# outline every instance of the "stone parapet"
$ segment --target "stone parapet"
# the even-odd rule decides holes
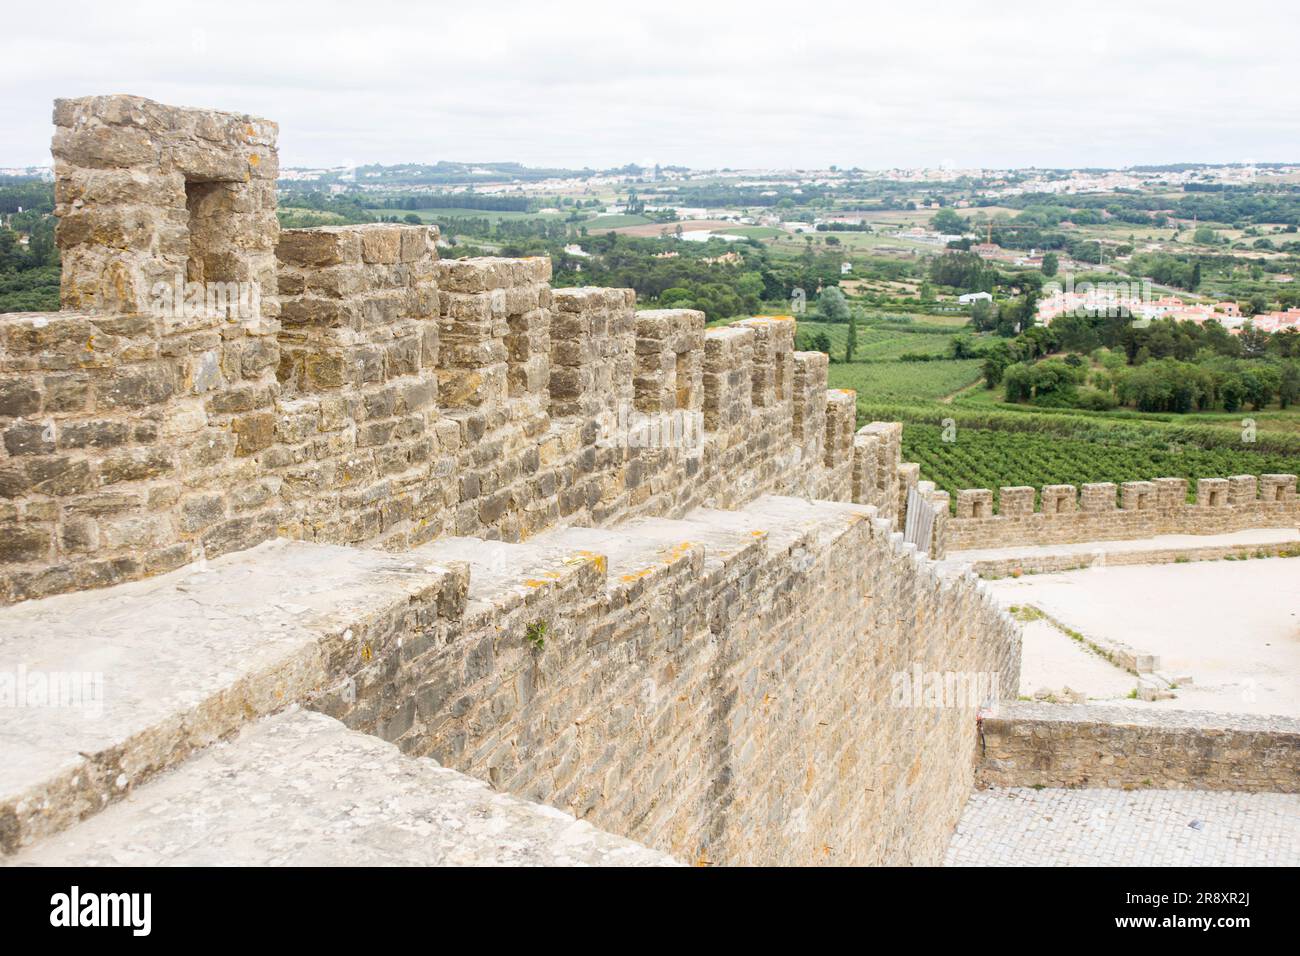
[[[135,97],[90,97],[56,104],[55,155],[66,312],[0,317],[0,604],[119,583],[256,545],[274,537],[405,550],[448,533],[521,540],[559,523],[604,524],[638,515],[678,515],[700,505],[735,507],[770,491],[849,501],[860,492],[892,519],[901,517],[911,473],[898,465],[898,431],[855,437],[853,394],[826,391],[827,356],[794,352],[794,321],[761,316],[706,333],[703,312],[680,309],[637,311],[631,289],[551,289],[547,258],[438,260],[434,227],[379,224],[279,231],[275,216],[275,125],[246,116],[168,107]],[[222,298],[231,287],[257,294]]]
[[[1118,489],[1114,483],[1083,484],[1077,491],[1073,485],[1048,485],[1039,492],[1027,487],[1004,487],[999,490],[999,508],[993,511],[994,493],[987,489],[965,489],[957,492],[954,516],[945,529],[947,551],[1144,538],[1168,534],[1220,534],[1254,528],[1300,527],[1300,500],[1296,496],[1297,476],[1273,474],[1197,480],[1195,501],[1187,501],[1187,479],[1173,478],[1125,482]]]
[[[1014,703],[982,721],[983,744],[976,775],[979,786],[1088,787],[1219,790],[1249,792],[1300,792],[1300,720],[1275,716],[1234,715],[1081,705]]]

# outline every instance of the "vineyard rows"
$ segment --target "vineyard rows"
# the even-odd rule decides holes
[[[1300,472],[1300,456],[1221,447],[1211,448],[1171,444],[1154,439],[1146,445],[1101,443],[1032,432],[1015,432],[956,427],[953,442],[944,441],[944,429],[937,425],[909,423],[904,426],[903,441],[904,458],[921,464],[921,475],[955,497],[956,490],[971,488],[997,489],[1002,486],[1060,484],[1149,480],[1160,477],[1181,477],[1189,479],[1189,493],[1194,490],[1196,478],[1251,474]]]

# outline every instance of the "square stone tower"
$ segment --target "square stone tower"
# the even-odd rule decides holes
[[[275,123],[245,115],[171,107],[135,96],[114,95],[55,100],[53,154],[55,158],[57,237],[62,256],[61,308],[86,313],[138,313],[151,311],[168,286],[177,294],[189,283],[242,283],[255,289],[262,316],[277,315],[275,247],[278,235],[275,186],[278,170]]]

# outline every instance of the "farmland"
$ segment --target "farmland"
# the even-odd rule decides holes
[[[869,396],[874,400],[891,400],[940,399],[968,385],[980,376],[981,363],[978,359],[921,362],[883,361],[836,363],[830,366],[829,381],[830,387],[853,389],[861,396]]]
[[[463,218],[474,219],[485,219],[493,222],[527,220],[553,220],[561,218],[558,213],[542,213],[490,210],[467,208],[445,208],[399,209],[375,207],[366,210],[376,217],[391,216],[398,215],[402,217],[413,215],[425,223],[437,224],[449,219]]]
[[[857,346],[852,363],[843,361],[849,328],[847,324],[800,320],[798,324],[799,347],[811,349],[814,337],[824,334],[829,341],[832,360],[829,371],[829,385],[834,388],[854,389],[863,397],[878,401],[931,401],[944,398],[975,382],[980,376],[980,362],[976,360],[933,359],[926,361],[901,361],[904,355],[934,357],[948,355],[956,329],[950,326],[931,326],[921,323],[898,325],[868,321],[858,327]]]
[[[862,325],[858,329],[854,362],[895,361],[908,354],[941,356],[949,354],[952,337],[952,329],[928,329],[918,326],[904,330],[876,325]],[[828,323],[809,321],[799,321],[798,331],[808,337],[824,332],[831,341],[831,355],[838,359],[843,356],[848,336],[848,325],[841,323]]]
[[[1204,448],[1161,440],[1157,432],[1144,442],[1108,443],[1039,432],[1014,432],[956,426],[950,433],[953,441],[946,441],[940,424],[906,423],[903,438],[904,458],[921,463],[921,475],[952,495],[961,488],[991,488],[1016,485],[1081,484],[1088,482],[1121,482],[1169,476],[1188,478],[1192,490],[1196,479],[1244,474],[1300,472],[1300,452],[1287,453],[1248,450],[1250,446]]]

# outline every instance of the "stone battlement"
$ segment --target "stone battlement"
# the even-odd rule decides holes
[[[1270,474],[1201,479],[1196,482],[1194,501],[1188,501],[1189,481],[1181,478],[1158,478],[1152,481],[1074,485],[1048,485],[1039,490],[1028,486],[1000,487],[997,510],[995,514],[993,492],[988,489],[967,489],[956,492],[955,515],[945,522],[941,546],[935,554],[975,548],[994,548],[1020,544],[1040,545],[1152,537],[1167,534],[1220,534],[1252,528],[1300,527],[1300,506],[1296,475]]]
[[[285,232],[280,242],[280,320],[73,313],[0,316],[0,417],[6,544],[0,552],[0,596],[8,602],[131,580],[280,537],[405,549],[448,533],[520,540],[558,523],[603,524],[639,514],[674,515],[699,505],[734,506],[769,491],[884,504],[898,484],[897,441],[878,454],[879,429],[855,435],[853,394],[826,390],[825,355],[793,351],[794,322],[761,318],[706,332],[701,313],[689,310],[636,311],[632,290],[550,290],[548,259],[436,261],[431,230],[421,227],[363,226]]]
[[[166,107],[133,97],[94,97],[57,103],[55,149],[65,313],[0,315],[0,531],[0,603],[135,580],[279,537],[403,550],[450,533],[520,541],[558,523],[600,525],[642,514],[673,516],[702,505],[732,508],[768,491],[871,503],[896,516],[897,443],[880,455],[878,432],[855,436],[853,394],[826,390],[826,356],[795,351],[793,320],[758,318],[706,331],[702,314],[688,309],[637,311],[632,290],[551,289],[548,258],[437,260],[436,228],[382,224],[279,231],[275,215],[276,126],[256,118]]]
[[[977,712],[1017,686],[1020,631],[972,575],[943,576],[902,531],[909,500],[936,506],[930,547],[942,537],[947,502],[901,458],[901,424],[856,425],[854,393],[827,389],[827,356],[794,350],[794,321],[763,316],[708,330],[699,310],[638,310],[632,289],[553,289],[548,258],[438,260],[435,228],[386,224],[279,231],[274,213],[275,125],[246,117],[170,108],[128,96],[59,101],[55,150],[66,312],[0,316],[0,605],[0,675],[85,678],[96,721],[72,707],[15,707],[13,758],[0,765],[0,852],[20,862],[56,860],[90,845],[96,858],[175,863],[221,860],[258,830],[241,807],[270,803],[295,821],[245,859],[308,863],[376,844],[361,826],[337,832],[337,797],[286,786],[278,767],[300,767],[293,780],[354,779],[400,828],[418,791],[419,832],[389,850],[422,862],[494,862],[511,856],[487,830],[495,819],[526,860],[665,862],[664,857],[574,822],[573,816],[683,861],[713,863],[937,863],[972,785]],[[936,703],[906,681],[979,678],[969,699]],[[486,797],[462,773],[549,808]],[[212,814],[193,818],[195,793]]]

